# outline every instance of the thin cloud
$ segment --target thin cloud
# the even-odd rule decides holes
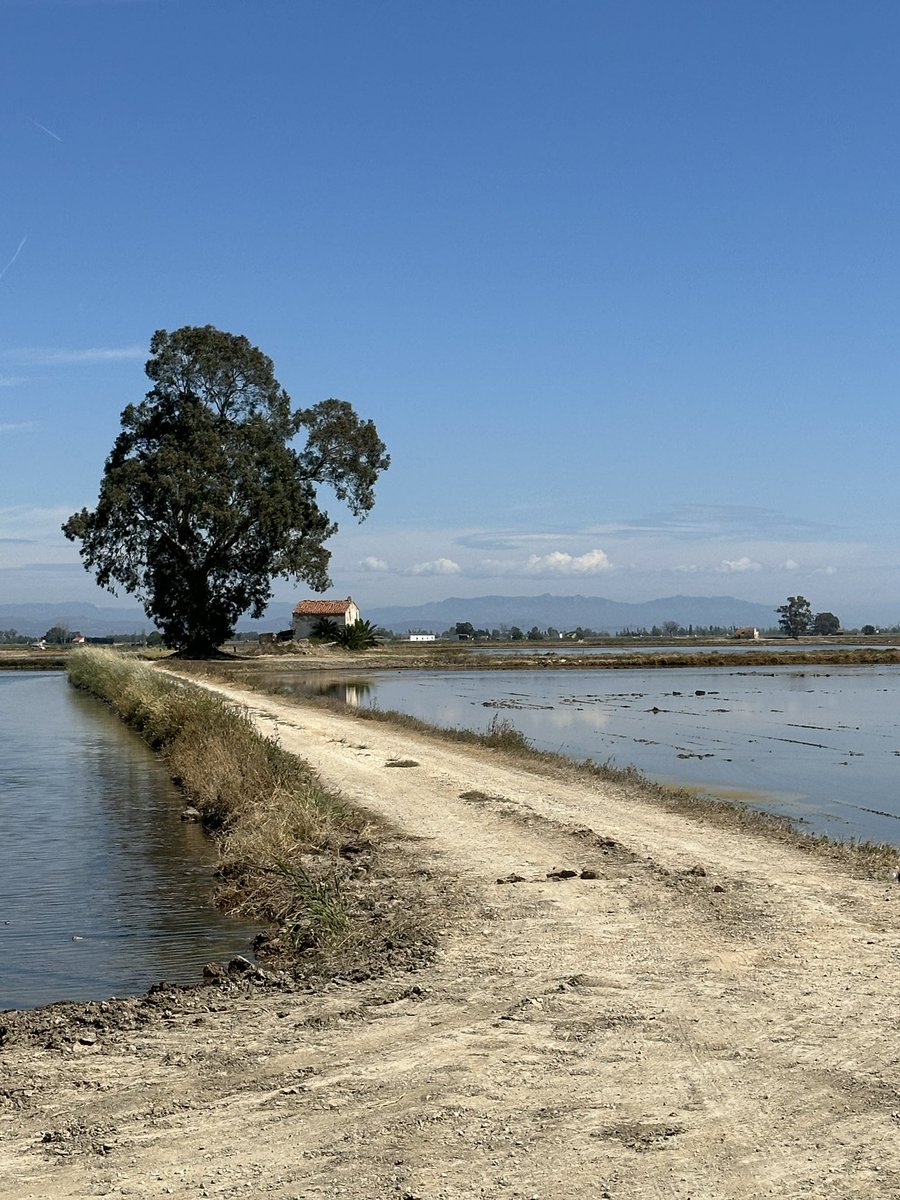
[[[0,536],[17,540],[24,536],[30,540],[46,541],[49,536],[55,541],[63,541],[59,529],[60,525],[72,513],[72,508],[62,506],[46,508],[21,505],[17,506],[0,507]]]
[[[513,551],[521,541],[532,536],[501,531],[493,532],[480,532],[462,534],[455,539],[454,544],[464,548],[485,551]]]
[[[363,569],[370,572],[385,572],[389,570],[388,563],[384,560],[373,556],[369,556],[360,561],[359,566]]]
[[[78,562],[74,563],[60,562],[31,562],[2,568],[8,572],[37,573],[56,573],[80,575],[85,571],[82,563]]]
[[[716,539],[765,540],[775,538],[800,538],[832,532],[833,526],[796,517],[778,511],[756,506],[698,505],[682,505],[665,512],[598,525],[594,531],[601,536],[622,535],[667,537],[682,539]]]
[[[24,235],[20,241],[14,253],[4,267],[0,271],[0,281],[12,266],[19,256],[27,241],[27,235]]]
[[[32,432],[35,428],[35,423],[30,420],[25,422],[0,422],[0,435],[11,433],[26,432]]]
[[[139,359],[144,356],[145,350],[137,346],[117,348],[107,348],[99,347],[71,350],[44,348],[20,348],[4,351],[0,356],[5,360],[17,366],[58,366],[99,364]]]
[[[28,120],[39,130],[61,143],[63,142],[63,138],[46,126],[34,119],[28,116]]]

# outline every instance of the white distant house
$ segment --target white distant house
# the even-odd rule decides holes
[[[407,639],[411,642],[431,642],[436,640],[436,635],[432,633],[410,632]]]
[[[351,597],[341,600],[304,600],[297,604],[292,613],[292,631],[295,640],[308,638],[319,621],[323,618],[332,621],[340,628],[354,624],[361,619],[361,613]]]

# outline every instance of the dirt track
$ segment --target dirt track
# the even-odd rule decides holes
[[[153,1017],[78,1037],[12,1037],[0,1060],[0,1198],[93,1196],[442,1198],[671,1197],[717,1200],[748,1197],[897,1197],[900,1193],[900,939],[897,928],[900,883],[860,881],[796,849],[669,815],[608,784],[561,781],[500,763],[490,751],[455,746],[320,711],[221,688],[248,701],[263,728],[314,764],[328,782],[402,831],[417,866],[455,880],[463,911],[446,929],[436,964],[415,974],[308,994],[253,989],[227,1002],[209,989],[185,1007],[158,998]],[[547,878],[562,867],[597,877]],[[416,767],[387,767],[395,759],[414,759]]]

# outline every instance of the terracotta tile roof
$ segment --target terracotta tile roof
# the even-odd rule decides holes
[[[295,615],[308,616],[327,616],[340,615],[346,613],[352,605],[353,601],[349,598],[345,600],[306,600],[299,603],[293,610]]]

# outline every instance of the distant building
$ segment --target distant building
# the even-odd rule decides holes
[[[72,633],[71,640],[72,645],[81,645],[85,644],[86,640],[85,636],[80,633]]]
[[[735,629],[732,637],[737,640],[759,640],[760,636],[759,630],[754,627],[744,627]]]
[[[430,642],[436,640],[436,635],[433,633],[410,632],[407,639],[411,642]]]
[[[323,618],[332,621],[340,628],[354,624],[361,619],[361,612],[349,596],[344,600],[304,600],[294,608],[292,616],[292,631],[294,640],[308,638],[319,621]]]

